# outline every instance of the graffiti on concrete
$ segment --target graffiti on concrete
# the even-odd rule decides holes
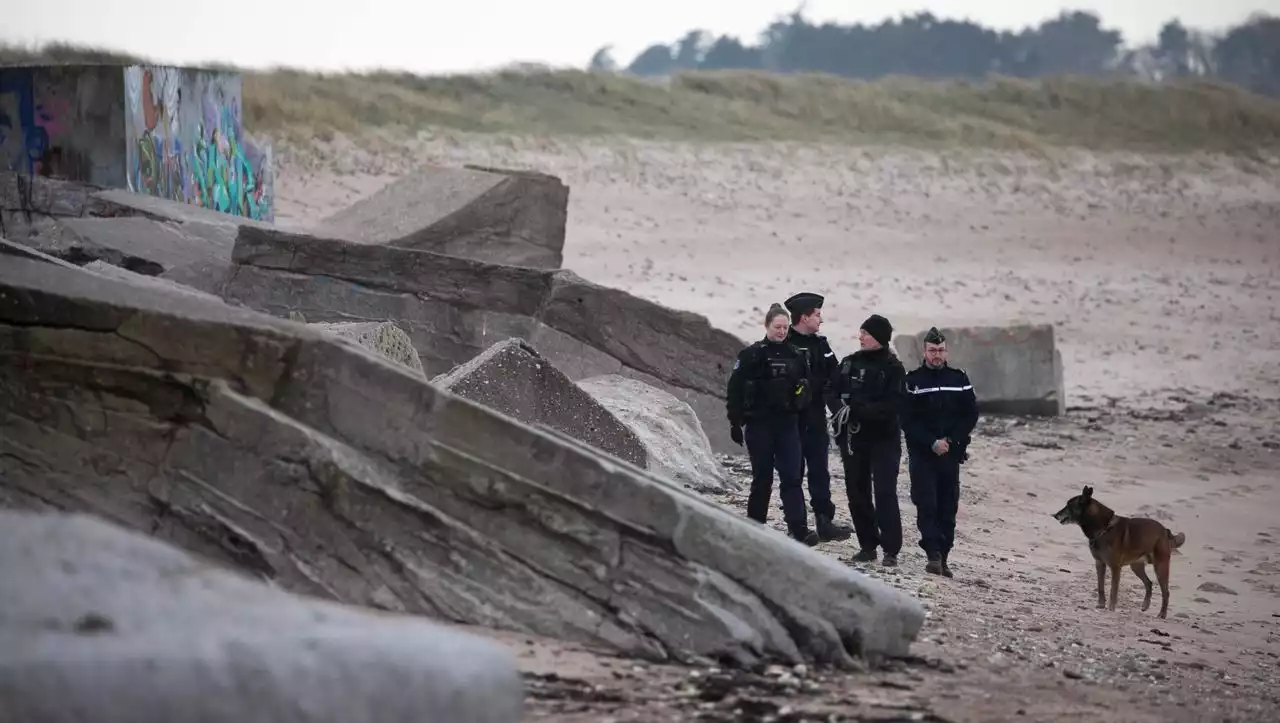
[[[239,74],[165,67],[131,66],[125,69],[125,89],[128,185],[129,189],[226,213],[266,221],[273,220],[270,150],[247,142],[242,131],[240,80]]]
[[[57,172],[60,149],[53,141],[65,130],[61,120],[68,116],[68,101],[58,96],[58,87],[46,85],[39,88],[35,72],[30,68],[0,69],[0,156],[6,169],[32,175],[49,175]]]

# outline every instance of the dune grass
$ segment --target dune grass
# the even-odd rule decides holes
[[[898,77],[866,82],[818,74],[786,76],[746,71],[693,72],[676,75],[664,82],[581,71],[502,72],[484,75],[423,77],[406,74],[326,75],[283,70],[246,73],[244,84],[246,119],[256,129],[358,132],[362,127],[447,128],[478,132],[587,135],[612,134],[646,138],[726,140],[811,140],[835,142],[892,142],[913,145],[996,148],[1082,147],[1094,149],[1243,151],[1280,147],[1280,102],[1205,81],[1156,86],[1130,81],[1062,77],[1031,80],[997,77],[980,82],[932,81]]]
[[[392,72],[337,74],[280,69],[243,71],[245,124],[254,131],[298,140],[341,132],[357,136],[367,128],[417,130],[432,128],[528,135],[618,135],[644,138],[735,141],[782,140],[988,148],[1033,149],[1067,146],[1101,150],[1254,152],[1280,148],[1280,101],[1203,80],[1155,85],[1130,80],[1063,77],[1032,79],[993,77],[979,82],[933,81],[901,77],[861,81],[820,74],[780,75],[748,71],[690,72],[659,80],[573,70],[514,70],[478,75],[424,76]],[[100,50],[63,45],[32,49],[0,48],[0,62],[137,62],[135,58]]]

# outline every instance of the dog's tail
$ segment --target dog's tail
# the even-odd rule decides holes
[[[1181,554],[1178,550],[1186,541],[1185,533],[1180,532],[1176,534],[1169,530],[1166,530],[1166,534],[1169,540],[1172,551],[1177,554]]]

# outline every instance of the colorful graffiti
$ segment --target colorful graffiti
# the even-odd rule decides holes
[[[270,149],[248,142],[242,131],[240,75],[232,73],[163,67],[131,66],[125,69],[125,89],[128,184],[129,189],[226,213],[266,221],[274,220]]]
[[[39,76],[35,70],[28,68],[0,69],[0,156],[6,169],[30,175],[62,175],[63,147],[55,141],[67,130],[62,121],[70,116],[69,99],[63,97],[59,85]]]

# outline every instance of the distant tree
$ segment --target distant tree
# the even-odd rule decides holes
[[[1185,77],[1191,73],[1191,37],[1189,32],[1178,20],[1174,19],[1166,23],[1160,31],[1156,47],[1156,57],[1167,65],[1170,73],[1176,77]]]
[[[655,44],[648,47],[637,56],[628,67],[627,71],[635,75],[646,76],[658,76],[670,74],[675,69],[674,57],[670,46],[663,44]]]
[[[1164,25],[1155,44],[1127,50],[1121,32],[1106,28],[1098,14],[1067,10],[1035,27],[999,32],[968,20],[942,19],[926,11],[871,25],[814,24],[805,19],[802,5],[796,10],[773,21],[763,30],[754,46],[728,36],[714,38],[704,30],[690,30],[674,43],[649,45],[626,69],[636,75],[665,75],[684,69],[762,69],[774,72],[820,72],[870,79],[896,74],[932,78],[981,78],[991,73],[1031,77],[1056,74],[1106,75],[1125,73],[1158,81],[1180,77],[1216,77],[1256,91],[1280,95],[1280,19],[1258,15],[1218,39],[1172,20]]]
[[[707,32],[700,30],[694,30],[687,33],[676,44],[674,50],[674,65],[679,69],[695,69],[699,68],[704,57],[712,43],[712,36]]]
[[[742,42],[735,38],[727,36],[720,36],[710,47],[701,60],[700,68],[709,70],[722,69],[758,69],[762,67],[761,50],[757,48],[745,46]]]
[[[605,45],[596,51],[592,56],[588,65],[589,70],[596,72],[616,72],[618,67],[612,53],[613,45]]]
[[[1229,31],[1215,46],[1213,55],[1219,76],[1226,80],[1257,92],[1272,95],[1280,95],[1280,17],[1256,16],[1244,24]]]
[[[1046,22],[1024,39],[1029,49],[1027,74],[1038,75],[1070,73],[1088,75],[1101,75],[1115,67],[1122,56],[1122,33],[1102,28],[1100,18],[1091,12],[1064,12],[1057,17]]]

